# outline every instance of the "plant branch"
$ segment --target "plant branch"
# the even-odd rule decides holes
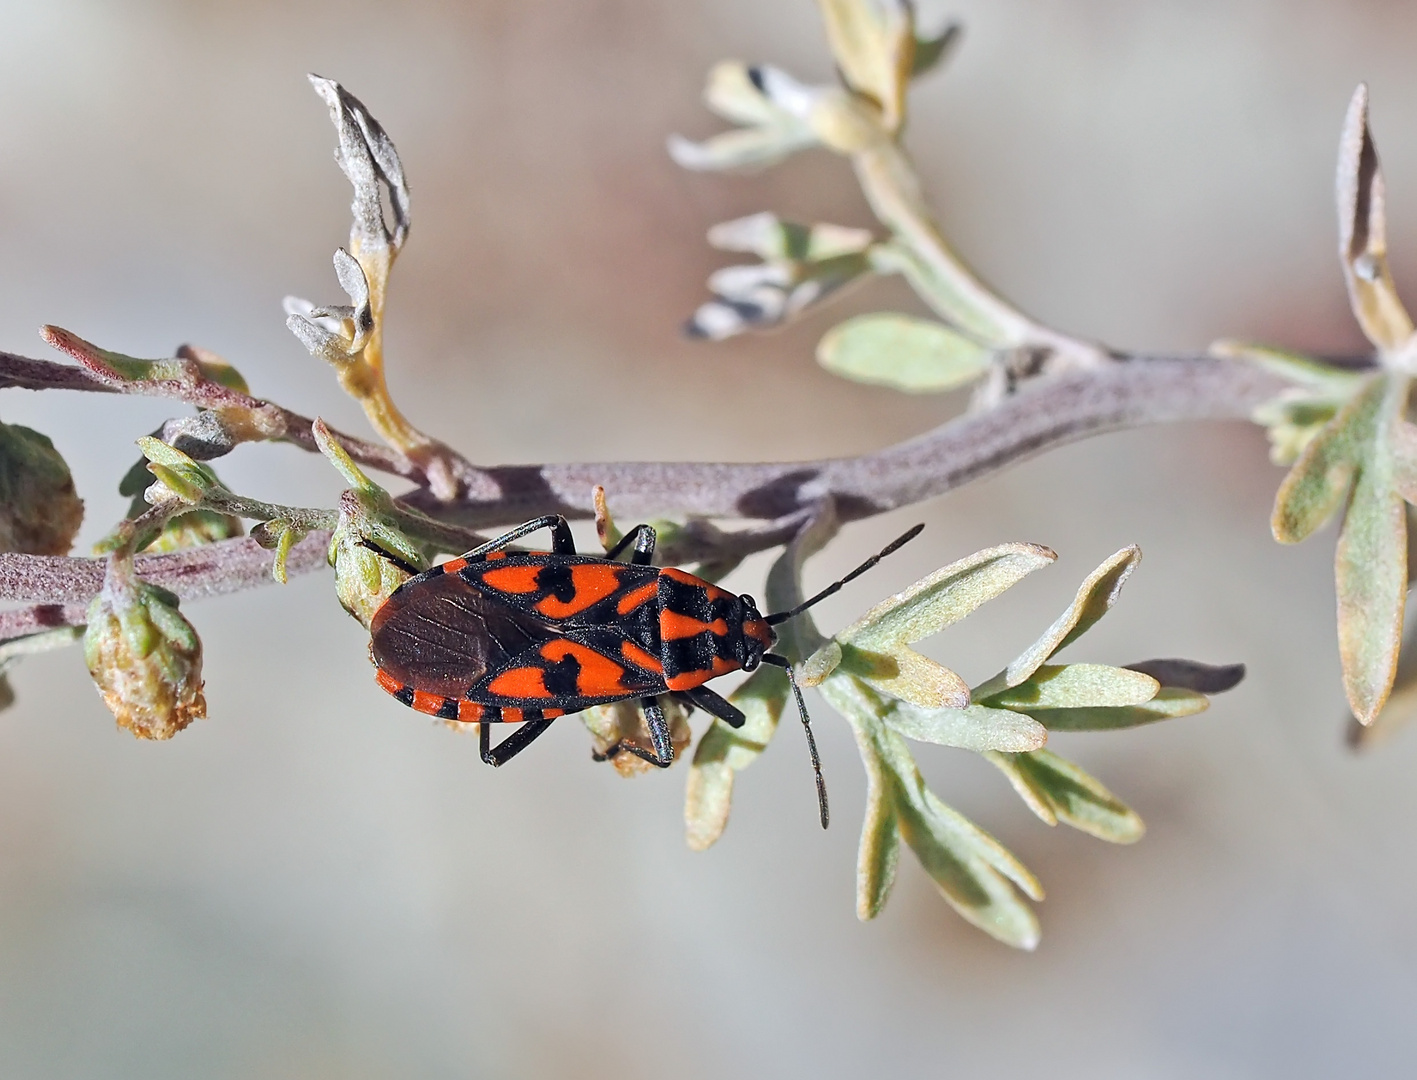
[[[189,380],[124,380],[104,378],[85,368],[25,357],[7,352],[0,352],[0,389],[11,387],[32,390],[54,389],[137,395],[179,400],[200,408],[227,407],[232,406],[271,414],[281,434],[277,438],[313,453],[319,453],[312,431],[312,419],[264,400],[197,378]],[[335,431],[331,432],[360,465],[409,479],[422,487],[428,479],[421,467],[393,448]]]
[[[635,463],[518,465],[469,470],[467,495],[447,505],[422,488],[399,501],[445,522],[471,528],[513,523],[546,513],[593,517],[592,488],[603,484],[621,517],[647,517],[667,511],[702,517],[754,520],[768,524],[740,532],[690,531],[678,556],[685,561],[741,556],[781,545],[825,496],[833,496],[843,521],[860,519],[935,497],[1053,447],[1095,434],[1161,422],[1240,419],[1288,385],[1281,377],[1245,361],[1199,357],[1135,358],[1094,370],[1069,372],[1038,379],[988,411],[964,415],[912,439],[860,457],[774,463]],[[138,557],[139,576],[187,598],[237,591],[270,581],[271,554],[246,537],[172,554]],[[87,603],[102,584],[103,560],[0,554],[0,597],[50,605]],[[321,567],[330,534],[316,531],[293,548],[287,570],[295,575]],[[68,621],[43,623],[40,615],[11,612],[0,618],[0,640],[15,626],[63,625]],[[0,378],[16,378],[10,358],[0,355]]]
[[[31,602],[31,606],[0,612],[0,641],[60,625],[83,625],[88,603],[102,589],[106,558],[61,557],[0,553],[0,598]],[[274,554],[261,548],[248,536],[170,553],[136,556],[135,567],[137,575],[186,599],[225,594],[273,583],[271,570]],[[286,563],[290,574],[310,572],[324,566],[331,533],[314,531],[292,547]]]
[[[1252,409],[1290,384],[1252,363],[1206,357],[1136,357],[1087,371],[1072,371],[1037,379],[989,410],[955,418],[916,438],[859,457],[783,463],[583,463],[480,468],[462,501],[446,506],[420,490],[403,501],[432,515],[473,527],[514,522],[552,511],[579,518],[593,516],[592,488],[603,484],[618,518],[640,518],[670,511],[695,516],[777,521],[807,511],[829,493],[836,497],[843,520],[860,519],[937,496],[1051,448],[1091,435],[1160,422],[1247,419]]]

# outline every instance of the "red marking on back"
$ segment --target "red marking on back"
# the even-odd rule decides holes
[[[718,618],[709,624],[679,613],[664,609],[660,616],[661,640],[678,640],[695,636],[706,631],[720,637],[725,636],[729,630],[724,618]]]
[[[444,699],[442,695],[434,694],[419,690],[415,690],[411,704],[412,708],[416,711],[431,715],[435,714],[442,708]]]
[[[514,594],[523,594],[537,591],[539,587],[537,577],[541,569],[540,565],[521,565],[492,570],[483,574],[481,580],[493,589]]]
[[[487,691],[500,696],[512,698],[549,698],[553,696],[545,685],[544,674],[540,668],[527,666],[510,669],[497,676],[487,685]]]
[[[523,723],[525,718],[522,709],[515,709],[507,708],[501,710],[501,718],[502,722],[513,723]]]
[[[545,709],[543,712],[543,719],[551,719],[565,715],[564,710],[554,709]]]
[[[666,567],[659,572],[664,576],[679,583],[694,587],[709,590],[716,589],[710,583],[683,570],[675,567]]]
[[[766,647],[770,647],[774,642],[774,636],[770,626],[765,620],[759,619],[744,620],[743,627],[744,635],[760,642]]]
[[[737,669],[740,665],[734,661],[715,656],[712,662],[711,677],[716,677],[727,673]]]
[[[535,609],[551,618],[564,619],[583,611],[614,593],[620,586],[619,568],[613,564],[579,564],[571,567],[571,578],[574,592],[569,601],[563,602],[553,595],[548,595],[535,605]]]
[[[460,558],[456,558],[445,561],[441,564],[443,571],[450,574],[456,573],[467,566],[467,560]]]
[[[711,671],[705,669],[696,671],[687,671],[665,680],[667,689],[674,691],[680,691],[690,689],[701,685],[714,676]]]
[[[710,629],[710,625],[694,618],[663,608],[660,615],[660,627],[661,639],[666,641],[683,639],[693,637]]]
[[[660,660],[630,641],[624,641],[621,645],[621,653],[626,660],[642,669],[659,674],[663,674],[663,666]]]
[[[488,553],[483,557],[487,560],[498,560],[505,559],[508,553],[503,550],[499,550]]]
[[[383,669],[378,669],[376,673],[376,680],[382,689],[391,695],[396,694],[403,689],[403,684]]]
[[[553,662],[562,660],[566,656],[573,656],[581,666],[577,679],[577,692],[585,697],[601,697],[630,692],[622,679],[626,669],[601,653],[587,646],[564,639],[553,639],[541,647],[540,654]]]
[[[462,722],[479,722],[484,714],[483,706],[465,699],[458,701],[458,719]]]
[[[651,578],[649,582],[623,596],[617,604],[617,613],[622,616],[627,615],[631,612],[656,596],[658,588],[657,580]]]

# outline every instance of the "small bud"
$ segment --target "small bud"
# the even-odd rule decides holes
[[[47,555],[67,555],[82,521],[83,503],[77,496],[68,466],[47,436],[23,426],[0,424],[0,551]]]
[[[181,550],[228,539],[242,535],[245,530],[240,520],[234,516],[204,509],[200,509],[177,515],[168,521],[159,536],[143,550],[148,553],[165,553]]]
[[[176,498],[190,505],[196,505],[209,495],[227,491],[212,469],[156,438],[146,437],[136,440],[148,462],[148,471]],[[156,505],[150,490],[148,501]]]
[[[201,674],[202,646],[196,631],[179,612],[176,596],[131,577],[131,563],[116,555],[110,562],[104,588],[91,604],[84,639],[85,658],[93,679],[120,726],[145,739],[167,739],[207,713]]]
[[[423,558],[405,539],[395,545],[395,530],[369,520],[351,492],[345,492],[341,499],[340,521],[331,538],[328,560],[334,571],[337,597],[347,612],[368,628],[374,614],[398,587],[412,575],[400,563],[421,563]],[[399,560],[385,556],[381,551],[388,551]]]
[[[307,534],[305,530],[298,528],[290,522],[279,519],[274,519],[254,525],[249,534],[263,549],[275,551],[275,557],[272,564],[272,575],[275,581],[281,584],[286,584],[288,579],[286,565],[289,554],[294,545]]]

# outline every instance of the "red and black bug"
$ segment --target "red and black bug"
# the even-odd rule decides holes
[[[411,578],[391,595],[371,620],[371,653],[380,686],[408,707],[444,719],[479,723],[482,759],[493,766],[504,764],[543,733],[555,717],[630,698],[640,699],[655,752],[628,745],[622,748],[664,768],[673,762],[670,732],[657,698],[667,694],[739,728],[746,721],[742,711],[703,684],[733,670],[753,671],[763,661],[783,668],[789,678],[809,744],[824,828],[828,819],[826,794],[809,719],[789,660],[767,651],[777,641],[772,626],[791,618],[833,593],[920,532],[918,525],[842,579],[791,610],[762,616],[751,596],[733,594],[680,569],[651,566],[657,535],[649,525],[638,525],[604,557],[578,555],[565,517],[547,516],[530,521],[476,549]],[[551,552],[508,550],[513,542],[544,527],[552,532]],[[489,723],[519,723],[523,726],[496,747],[490,743]],[[629,563],[615,558],[633,542]]]

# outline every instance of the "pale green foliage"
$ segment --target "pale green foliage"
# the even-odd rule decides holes
[[[1274,538],[1285,543],[1301,542],[1343,510],[1335,557],[1339,649],[1348,704],[1361,725],[1371,724],[1387,702],[1398,668],[1409,574],[1407,501],[1417,496],[1417,434],[1407,420],[1417,344],[1411,319],[1397,294],[1387,260],[1384,179],[1367,121],[1368,89],[1360,84],[1351,101],[1340,142],[1337,196],[1340,237],[1339,253],[1354,316],[1376,351],[1377,373],[1360,374],[1338,370],[1280,350],[1221,343],[1218,353],[1245,357],[1296,382],[1296,387],[1257,411],[1256,420],[1268,426],[1276,461],[1294,460],[1276,496],[1272,520]]]
[[[1073,763],[1046,750],[1022,754],[991,753],[985,756],[1002,770],[1018,794],[1040,819],[1051,825],[1061,821],[1098,838],[1115,843],[1131,843],[1140,839],[1145,830],[1141,817],[1121,802],[1097,780]]]
[[[802,681],[818,685],[823,696],[851,723],[865,766],[868,785],[867,811],[858,856],[858,915],[868,919],[880,911],[891,889],[901,839],[913,850],[946,899],[967,919],[1009,944],[1030,949],[1038,939],[1038,924],[1024,898],[1041,899],[1042,891],[1034,877],[994,840],[954,812],[927,789],[911,754],[907,738],[981,752],[1003,771],[1028,806],[1046,823],[1064,822],[1109,842],[1130,843],[1142,835],[1141,819],[1082,768],[1042,748],[1053,726],[1078,730],[1119,728],[1200,711],[1209,703],[1203,692],[1164,684],[1146,671],[1090,663],[1049,664],[1052,655],[1078,638],[1110,608],[1141,555],[1134,546],[1119,551],[1089,575],[1066,610],[1024,653],[961,702],[940,706],[919,700],[959,679],[952,671],[917,654],[909,645],[937,633],[1056,557],[1046,549],[1016,543],[984,551],[952,564],[881,603],[823,645],[802,666]],[[1178,660],[1141,666],[1226,689],[1239,675]]]
[[[863,315],[845,321],[826,333],[817,346],[817,357],[822,366],[833,373],[859,382],[881,385],[911,393],[940,392],[969,384],[986,372],[992,353],[989,349],[940,323],[892,313]]]

